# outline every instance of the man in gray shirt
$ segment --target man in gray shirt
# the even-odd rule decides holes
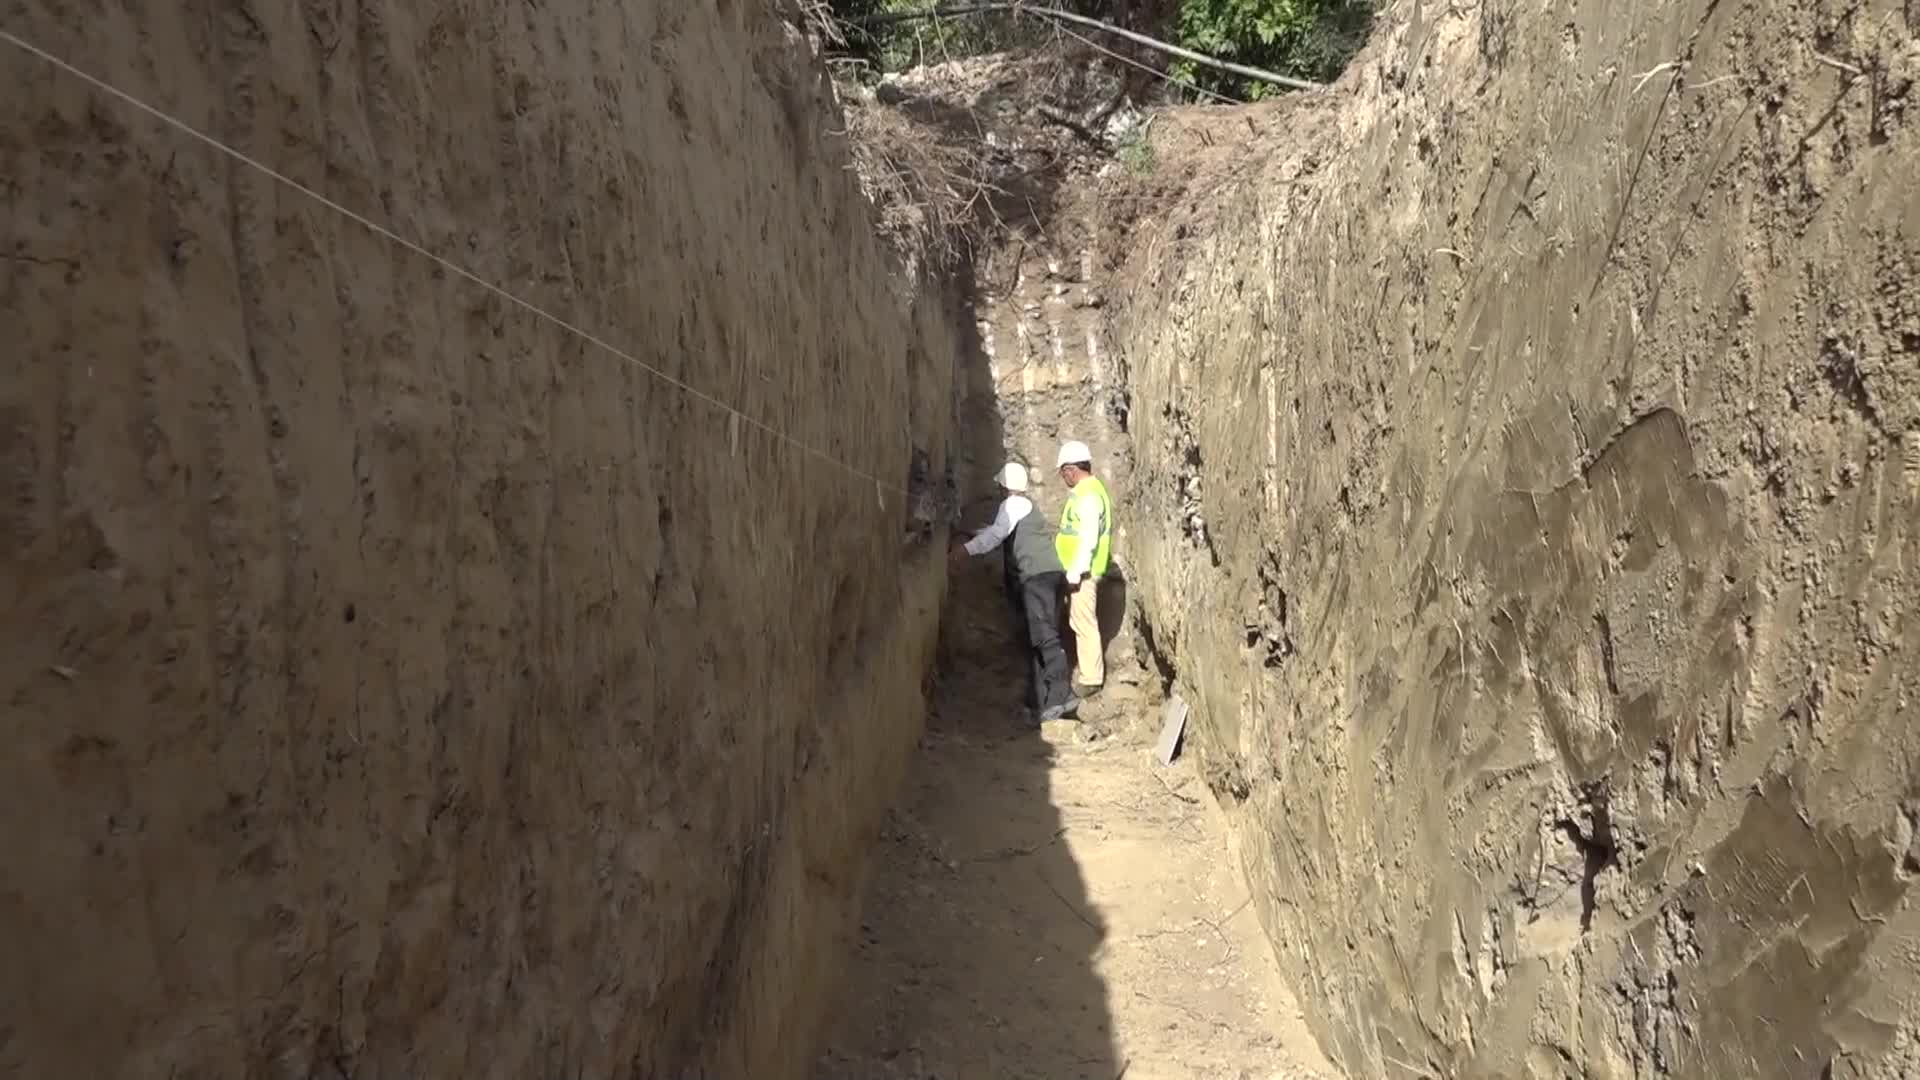
[[[1056,550],[1054,528],[1027,496],[1028,476],[1024,465],[1008,462],[995,478],[1005,493],[992,524],[962,544],[957,539],[951,553],[955,559],[988,554],[996,548],[1003,549],[1007,590],[1024,622],[1024,630],[1032,656],[1030,674],[1031,699],[1041,722],[1073,716],[1079,703],[1069,684],[1069,664],[1062,644],[1058,620],[1059,597],[1065,586],[1065,573]]]

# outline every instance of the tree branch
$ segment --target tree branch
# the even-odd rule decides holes
[[[1048,7],[1031,6],[1018,0],[1007,2],[962,4],[910,12],[883,13],[850,20],[853,24],[867,26],[882,25],[919,20],[997,13],[1009,13],[1078,24],[1114,35],[1147,47],[1199,64],[1247,78],[1296,89],[1307,90],[1320,89],[1320,84],[1212,57],[1089,17]]]

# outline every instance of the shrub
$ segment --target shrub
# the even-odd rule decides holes
[[[1309,80],[1326,82],[1337,76],[1364,41],[1374,10],[1374,0],[1181,0],[1174,29],[1179,43],[1195,51]],[[1211,89],[1250,99],[1273,95],[1282,89],[1267,83],[1247,80],[1182,60],[1172,71],[1178,77]]]
[[[1133,25],[1128,28],[1172,40],[1194,51],[1304,79],[1324,82],[1337,76],[1365,39],[1378,0],[1170,0],[1155,7],[1166,13],[1160,25]],[[863,25],[860,20],[876,15],[932,10],[939,0],[829,0],[830,9],[844,27],[845,51],[879,71],[890,71],[1052,40],[1053,30],[1038,18],[1017,19],[1005,13]],[[1279,92],[1281,88],[1180,60],[1167,69],[1178,79],[1236,97],[1252,100]],[[1095,17],[1138,23],[1126,15],[1135,9],[1121,0],[1051,0],[1058,6]]]

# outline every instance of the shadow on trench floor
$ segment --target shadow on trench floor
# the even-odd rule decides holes
[[[1225,822],[1189,765],[1163,769],[1153,761],[1143,714],[1152,706],[1140,672],[1113,671],[1108,690],[1088,705],[1087,723],[1059,722],[1039,731],[1020,728],[1023,671],[990,575],[971,570],[957,578],[937,703],[910,782],[874,853],[853,959],[827,1050],[817,1063],[813,1080],[1174,1080],[1263,1080],[1333,1076],[1277,974],[1229,852]]]

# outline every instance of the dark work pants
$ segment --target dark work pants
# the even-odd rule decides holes
[[[1058,618],[1059,597],[1065,586],[1064,573],[1050,571],[1027,578],[1021,584],[1021,597],[1024,610],[1026,631],[1031,657],[1030,688],[1035,706],[1040,712],[1072,701],[1069,662],[1062,643]]]
[[[1010,562],[1003,577],[1004,592],[1012,615],[1015,638],[1020,647],[1031,653],[1033,645],[1028,624],[1025,596],[1021,581],[1015,576]],[[1030,708],[1036,708],[1037,683],[1032,680],[1030,671],[1029,683],[1025,688],[1024,704]]]

